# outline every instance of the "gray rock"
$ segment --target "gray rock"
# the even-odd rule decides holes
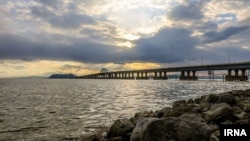
[[[248,90],[241,91],[240,95],[242,95],[246,97],[250,97],[250,89],[246,89]]]
[[[217,103],[226,103],[230,105],[235,105],[236,103],[235,97],[231,94],[223,94],[221,95],[220,95]]]
[[[250,103],[248,103],[244,105],[244,110],[245,112],[250,113]]]
[[[206,103],[217,103],[219,98],[218,95],[214,94],[209,94],[211,95],[207,95],[202,97],[202,101]]]
[[[189,99],[187,102],[187,104],[194,104],[194,100],[193,99]]]
[[[139,120],[136,125],[136,126],[133,130],[132,134],[130,138],[130,141],[142,141],[143,130],[144,132],[145,130],[145,129],[148,125],[150,123],[156,120],[158,120],[158,118],[144,118],[140,120]]]
[[[232,95],[236,96],[240,94],[242,90],[232,90],[231,93]],[[230,93],[229,91],[228,93]]]
[[[143,118],[148,117],[154,117],[158,115],[155,115],[155,113],[151,111],[149,112],[150,111],[146,111],[144,112],[140,112],[135,114],[133,118],[130,118],[131,123],[134,125],[136,125],[137,121]],[[159,112],[158,113],[159,115]]]
[[[194,141],[208,141],[210,138],[210,130],[209,126],[205,123],[196,121],[192,121],[179,118],[173,118],[169,117],[167,118],[163,118],[156,120],[153,121],[149,123],[143,132],[142,140],[145,141]],[[134,141],[136,140],[131,140]]]
[[[201,114],[191,113],[186,113],[184,114],[179,117],[179,118],[183,120],[192,121],[202,122],[206,122],[207,121],[203,118],[202,118]]]
[[[132,132],[132,131],[134,127],[134,125],[127,119],[119,119],[115,121],[113,125],[112,125],[108,134],[108,138],[119,137],[119,136],[123,137],[127,136],[128,133]]]
[[[173,107],[172,113],[171,114],[167,116],[164,114],[164,117],[178,117],[185,113],[189,113],[193,112],[194,106],[195,105],[178,105],[180,106]]]
[[[164,108],[160,110],[157,114],[157,117],[161,118],[162,117],[168,117],[172,116],[172,114],[173,108],[169,107],[164,107]]]
[[[186,101],[184,100],[178,100],[180,101],[175,101],[173,104],[173,108],[186,105]]]
[[[231,106],[225,103],[221,103],[219,104],[214,104],[209,111],[205,112],[204,115],[205,119],[209,122],[213,121],[218,122],[222,122],[228,120],[233,120],[235,118],[234,113],[234,112]]]
[[[219,138],[219,130],[217,130],[217,131],[212,133],[210,137],[210,141],[220,141]]]

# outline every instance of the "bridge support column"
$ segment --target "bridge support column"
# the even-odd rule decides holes
[[[246,69],[241,69],[241,75],[239,75],[239,69],[235,69],[235,71],[234,69],[235,75],[232,75],[231,72],[233,70],[229,69],[228,71],[228,75],[226,75],[225,80],[228,81],[248,81],[248,76],[245,75],[246,71]]]
[[[198,80],[198,77],[196,75],[196,71],[192,71],[193,74],[192,79],[193,80]]]
[[[187,71],[181,71],[180,81],[181,80],[198,80],[198,77],[195,75],[196,71]],[[192,72],[192,76],[189,74]],[[187,76],[186,77],[185,73],[186,72]]]
[[[164,72],[164,78],[167,79],[167,72]]]

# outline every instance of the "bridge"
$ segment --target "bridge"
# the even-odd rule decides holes
[[[116,71],[106,72],[102,72],[94,74],[84,75],[86,76],[81,76],[78,78],[89,79],[148,79],[152,78],[155,80],[163,79],[168,79],[167,73],[170,72],[180,72],[180,76],[179,79],[182,80],[198,80],[198,76],[196,76],[196,72],[199,71],[208,71],[208,74],[210,74],[217,70],[223,70],[228,72],[224,79],[227,81],[248,81],[248,75],[246,74],[246,70],[250,69],[250,61],[246,62],[240,62],[236,63],[220,64],[202,65],[190,66],[172,67],[162,68],[152,69],[136,70]]]

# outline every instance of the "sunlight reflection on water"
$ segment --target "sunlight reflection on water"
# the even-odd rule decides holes
[[[238,89],[245,89],[250,88],[250,82],[233,82],[211,81],[194,81],[156,80],[152,81],[146,80],[92,80],[76,79],[72,80],[56,79],[0,79],[0,140],[15,140],[22,139],[27,141],[32,140],[59,140],[63,137],[71,133],[85,130],[85,127],[93,127],[107,125],[111,124],[116,118],[132,117],[136,112],[153,110],[158,110],[163,107],[170,106],[175,100],[195,98],[205,94],[216,93]]]

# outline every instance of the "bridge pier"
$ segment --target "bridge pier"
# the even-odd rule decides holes
[[[181,71],[181,75],[179,79],[182,80],[198,80],[198,77],[196,75],[196,71],[185,71]],[[192,76],[189,74],[192,72]],[[186,72],[186,73],[185,74],[185,72]],[[188,75],[185,75],[186,74]]]
[[[228,75],[225,76],[225,80],[228,81],[248,81],[248,76],[246,74],[246,69],[238,69],[234,69],[235,75],[232,75],[232,69],[228,69]],[[241,71],[241,75],[239,75],[239,70]]]
[[[161,72],[163,71],[159,72],[154,72],[154,76],[153,79],[158,80],[164,80],[168,79],[167,74],[167,72]]]

